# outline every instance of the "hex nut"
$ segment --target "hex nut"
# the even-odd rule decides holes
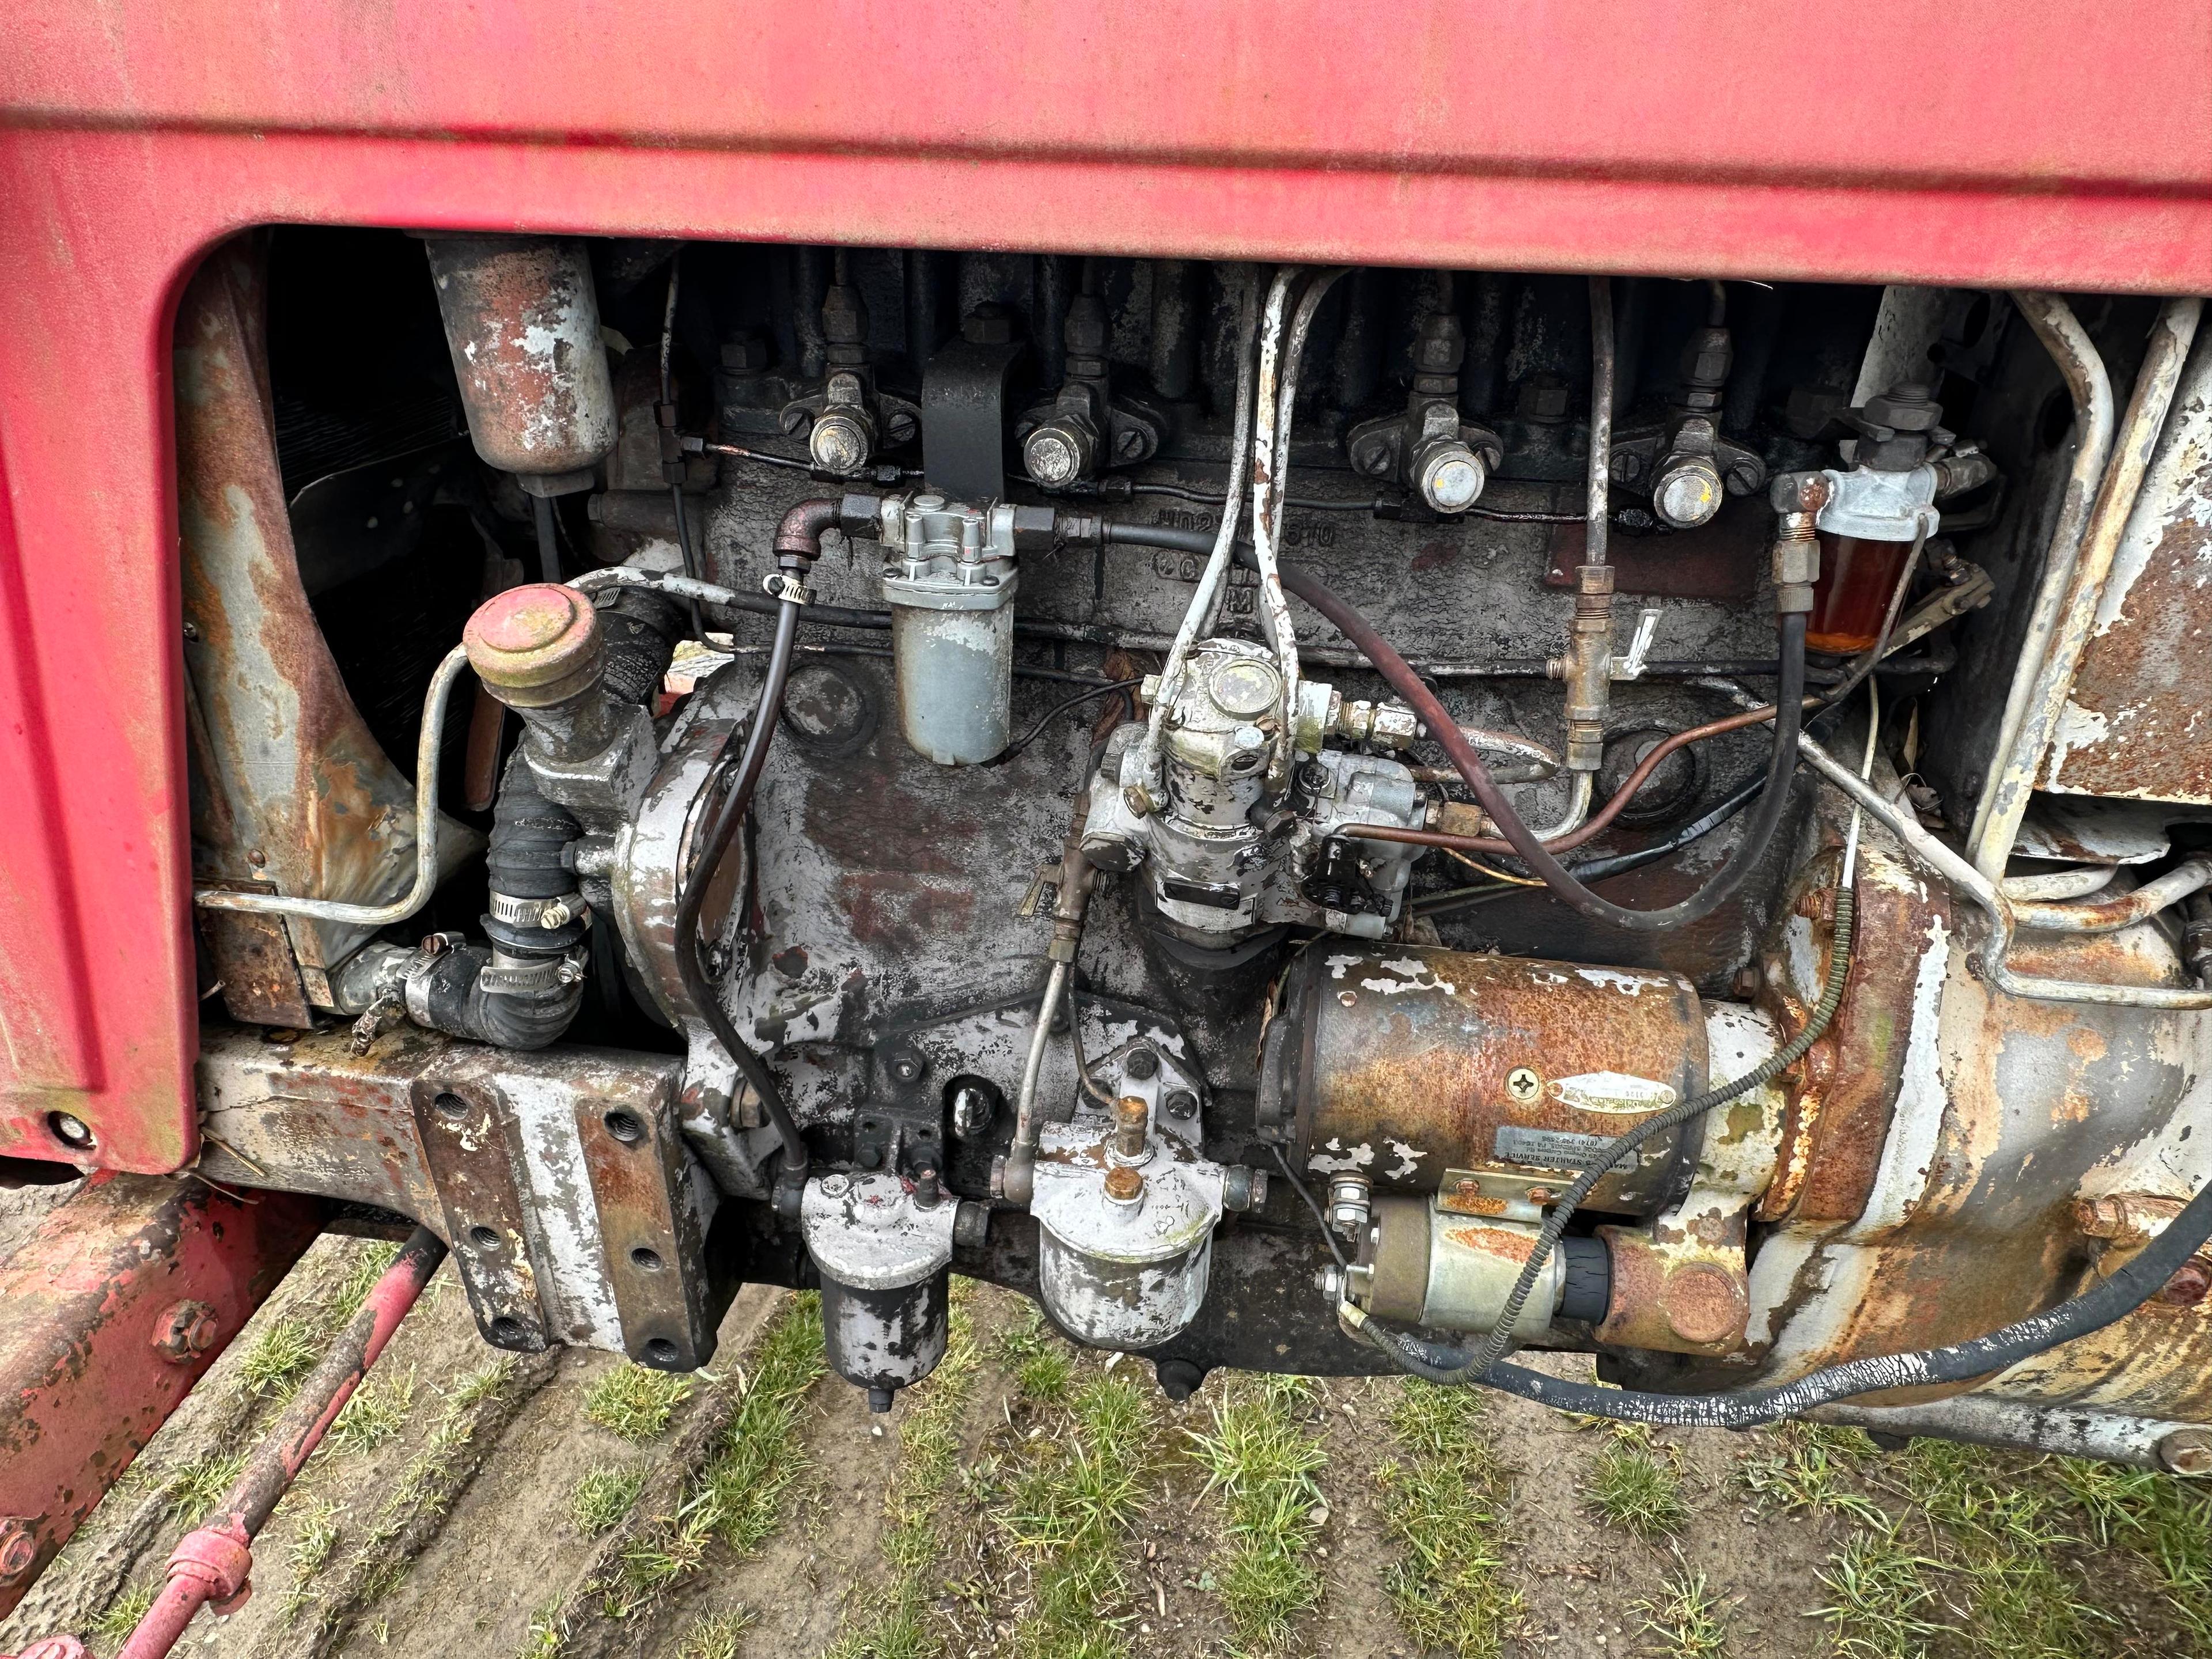
[[[1144,1191],[1144,1177],[1136,1169],[1125,1165],[1118,1165],[1106,1174],[1103,1185],[1106,1197],[1117,1204],[1132,1205],[1140,1200]]]
[[[1013,319],[1005,306],[994,301],[984,301],[976,306],[962,321],[963,338],[969,343],[986,345],[1005,345],[1012,343],[1014,331]]]

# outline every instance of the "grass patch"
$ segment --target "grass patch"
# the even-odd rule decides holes
[[[634,1445],[646,1444],[665,1432],[677,1408],[691,1397],[696,1386],[690,1376],[659,1371],[626,1361],[602,1374],[586,1395],[585,1408],[586,1418]]]
[[[1656,1451],[1644,1433],[1618,1433],[1595,1460],[1586,1488],[1590,1505],[1608,1522],[1648,1541],[1677,1532],[1690,1520],[1690,1509],[1681,1494],[1680,1480],[1672,1464]]]
[[[750,1554],[782,1523],[786,1496],[808,1465],[796,1431],[805,1396],[824,1370],[817,1296],[804,1292],[772,1323],[757,1347],[751,1377],[739,1379],[743,1395],[708,1465],[690,1483],[673,1514],[656,1516],[624,1547],[610,1578],[600,1585],[603,1613],[613,1620],[629,1617],[650,1605],[670,1587],[697,1570],[716,1538],[739,1558]]]
[[[1676,1571],[1668,1576],[1658,1595],[1635,1602],[1632,1610],[1644,1617],[1642,1633],[1654,1639],[1647,1650],[1669,1659],[1717,1659],[1728,1650],[1726,1611],[1729,1602],[1709,1587],[1704,1573],[1692,1573],[1677,1558]]]
[[[2212,1492],[2160,1473],[2081,1460],[2056,1458],[2048,1468],[2051,1480],[2077,1509],[2098,1544],[2129,1551],[2147,1568],[2175,1623],[2203,1650],[2212,1653]]]
[[[687,1628],[677,1647],[672,1659],[739,1659],[741,1638],[757,1617],[750,1611],[741,1608],[733,1611],[702,1615]]]
[[[1023,1318],[1001,1334],[996,1345],[996,1356],[1003,1367],[1012,1371],[1018,1389],[1026,1398],[1042,1404],[1059,1405],[1067,1401],[1076,1370],[1073,1351],[1049,1326],[1041,1311],[1032,1306]]]
[[[1102,1373],[1072,1392],[1059,1431],[1021,1443],[1006,1490],[995,1495],[997,1536],[1011,1556],[1030,1571],[1030,1607],[1012,1634],[1013,1650],[1034,1659],[1109,1659],[1127,1650],[1129,1580],[1121,1560],[1125,1535],[1143,1508],[1153,1427],[1149,1404],[1138,1383]]]
[[[402,1246],[395,1241],[364,1241],[334,1292],[330,1305],[331,1316],[337,1322],[348,1321],[362,1304],[370,1291],[397,1259]]]
[[[562,1616],[561,1599],[556,1598],[555,1601],[539,1608],[532,1615],[522,1644],[517,1651],[516,1659],[557,1659],[568,1632]]]
[[[1419,1647],[1457,1652],[1466,1659],[1492,1659],[1525,1610],[1522,1599],[1504,1577],[1503,1514],[1510,1494],[1510,1476],[1484,1431],[1486,1402],[1476,1390],[1407,1381],[1385,1415],[1401,1455],[1377,1470],[1387,1535],[1395,1549],[1383,1583],[1403,1628]]]
[[[1911,1659],[1927,1654],[1929,1643],[1942,1628],[1923,1616],[1937,1607],[1936,1592],[1929,1578],[1941,1565],[1906,1545],[1898,1527],[1886,1518],[1881,1526],[1859,1528],[1815,1575],[1832,1599],[1811,1613],[1830,1627],[1835,1652],[1842,1659]]]
[[[629,1516],[649,1472],[645,1464],[627,1467],[601,1466],[586,1472],[578,1481],[570,1497],[570,1516],[578,1533],[587,1537],[598,1536],[610,1530]]]
[[[325,1443],[338,1454],[359,1455],[372,1452],[400,1431],[414,1406],[416,1376],[411,1367],[406,1373],[373,1376],[356,1391],[329,1430]]]
[[[303,1317],[276,1319],[259,1333],[241,1362],[239,1375],[243,1387],[261,1399],[288,1400],[318,1358],[321,1351],[316,1330],[321,1322]]]
[[[1227,1561],[1218,1577],[1223,1601],[1237,1638],[1248,1650],[1277,1650],[1289,1644],[1297,1618],[1319,1602],[1324,1583],[1311,1553],[1328,1510],[1315,1476],[1328,1461],[1318,1435],[1308,1426],[1314,1389],[1302,1379],[1274,1376],[1237,1389],[1213,1409],[1213,1431],[1191,1433],[1192,1451],[1206,1474],[1206,1489],[1221,1494],[1228,1525]]]
[[[963,1279],[954,1282],[945,1357],[926,1381],[905,1393],[897,1480],[885,1501],[886,1528],[881,1549],[890,1570],[889,1582],[862,1604],[858,1615],[823,1659],[920,1659],[936,1650],[926,1624],[928,1595],[946,1547],[939,1513],[957,1472],[960,1447],[959,1425],[983,1358],[973,1330],[973,1282]]]
[[[1759,1510],[1780,1511],[1808,1510],[1842,1516],[1863,1524],[1880,1526],[1886,1518],[1883,1510],[1858,1490],[1854,1482],[1881,1455],[1862,1431],[1790,1420],[1761,1434],[1771,1449],[1741,1461],[1736,1468],[1736,1481]]]
[[[185,1529],[194,1528],[210,1516],[245,1467],[247,1454],[243,1451],[233,1454],[207,1453],[181,1463],[169,1474],[164,1483],[164,1494],[171,1518]]]
[[[148,1581],[131,1585],[120,1591],[89,1628],[88,1633],[104,1651],[119,1649],[129,1638],[160,1592],[161,1581]]]

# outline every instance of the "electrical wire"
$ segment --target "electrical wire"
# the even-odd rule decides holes
[[[1319,1226],[1324,1241],[1339,1269],[1346,1269],[1348,1265],[1336,1238],[1335,1234],[1319,1203],[1291,1167],[1279,1142],[1269,1142],[1270,1148],[1286,1180],[1312,1214]]]
[[[1744,780],[1705,813],[1684,825],[1660,842],[1632,852],[1590,857],[1577,861],[1570,866],[1585,884],[1604,879],[1656,863],[1674,854],[1732,818],[1760,793],[1765,783],[1763,771]],[[1518,886],[1489,884],[1432,893],[1410,902],[1415,914],[1431,916],[1442,915],[1502,898],[1523,890]]]
[[[1837,890],[1834,927],[1823,995],[1797,1034],[1771,1055],[1740,1077],[1648,1117],[1595,1152],[1583,1171],[1547,1212],[1513,1288],[1480,1351],[1441,1365],[1397,1347],[1395,1334],[1360,1317],[1357,1328],[1377,1334],[1376,1346],[1414,1375],[1432,1382],[1449,1382],[1481,1379],[1510,1350],[1514,1328],[1544,1267],[1583,1201],[1623,1161],[1656,1137],[1699,1119],[1708,1111],[1767,1082],[1798,1060],[1826,1030],[1840,1006],[1850,964],[1855,930],[1855,894],[1845,887]]]
[[[1090,686],[1056,704],[1038,719],[1025,733],[1018,738],[997,757],[983,764],[991,768],[1009,763],[1029,747],[1052,721],[1066,712],[1099,697],[1142,686],[1143,678],[1139,677]]]

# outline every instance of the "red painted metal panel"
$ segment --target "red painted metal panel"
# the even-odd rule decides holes
[[[301,1254],[320,1227],[318,1201],[270,1193],[244,1205],[198,1182],[102,1176],[56,1209],[0,1267],[0,1615],[5,1615]]]
[[[197,252],[242,225],[295,221],[1358,260],[1403,264],[2173,291],[2212,290],[2212,9],[2199,0],[1958,0],[1938,9],[1863,2],[1540,0],[1490,15],[1451,0],[1158,0],[1155,4],[678,0],[356,6],[345,0],[22,0],[0,63],[0,448],[15,537],[0,548],[0,786],[52,800],[50,821],[6,815],[0,894],[0,992],[33,998],[39,1020],[10,1016],[0,1055],[0,1149],[57,1157],[44,1114],[64,1105],[94,1126],[101,1162],[156,1170],[192,1155],[191,993],[167,341],[173,297]]]

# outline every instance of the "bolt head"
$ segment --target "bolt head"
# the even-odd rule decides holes
[[[1088,447],[1072,428],[1056,422],[1048,422],[1034,429],[1023,442],[1024,466],[1033,481],[1045,488],[1060,488],[1079,482],[1088,467]]]
[[[38,1552],[37,1539],[30,1519],[18,1516],[0,1517],[0,1583],[5,1583],[20,1577],[29,1571],[35,1560]]]
[[[50,1125],[57,1137],[70,1146],[81,1149],[88,1148],[94,1144],[94,1137],[92,1129],[80,1119],[70,1113],[58,1111],[51,1115]]]
[[[1109,1171],[1104,1179],[1104,1191],[1108,1199],[1118,1204],[1134,1204],[1141,1199],[1144,1190],[1144,1177],[1135,1168],[1120,1164]]]
[[[1012,316],[1003,305],[994,301],[985,301],[977,305],[962,322],[963,338],[972,344],[1000,345],[1010,343],[1013,337],[1014,324]]]
[[[747,331],[721,343],[720,353],[722,366],[726,370],[741,374],[757,373],[769,368],[772,356],[772,349],[767,339],[757,331]]]
[[[834,410],[824,414],[815,421],[809,434],[809,456],[820,471],[847,476],[859,471],[867,465],[871,447],[868,435],[854,416]]]
[[[189,1300],[171,1304],[156,1318],[152,1341],[157,1352],[172,1364],[186,1364],[214,1347],[220,1331],[215,1308],[205,1302]]]
[[[1181,1121],[1186,1121],[1198,1115],[1200,1103],[1194,1092],[1188,1090],[1176,1090],[1168,1094],[1163,1103],[1163,1109],[1168,1116]]]
[[[1432,510],[1447,516],[1464,513],[1480,495],[1486,482],[1486,471],[1481,461],[1464,444],[1455,441],[1434,447],[1423,460],[1417,483],[1425,501]]]
[[[1709,522],[1717,512],[1723,499],[1723,483],[1717,468],[1710,459],[1702,456],[1679,458],[1662,471],[1653,487],[1654,508],[1663,521],[1677,528],[1691,528]]]

